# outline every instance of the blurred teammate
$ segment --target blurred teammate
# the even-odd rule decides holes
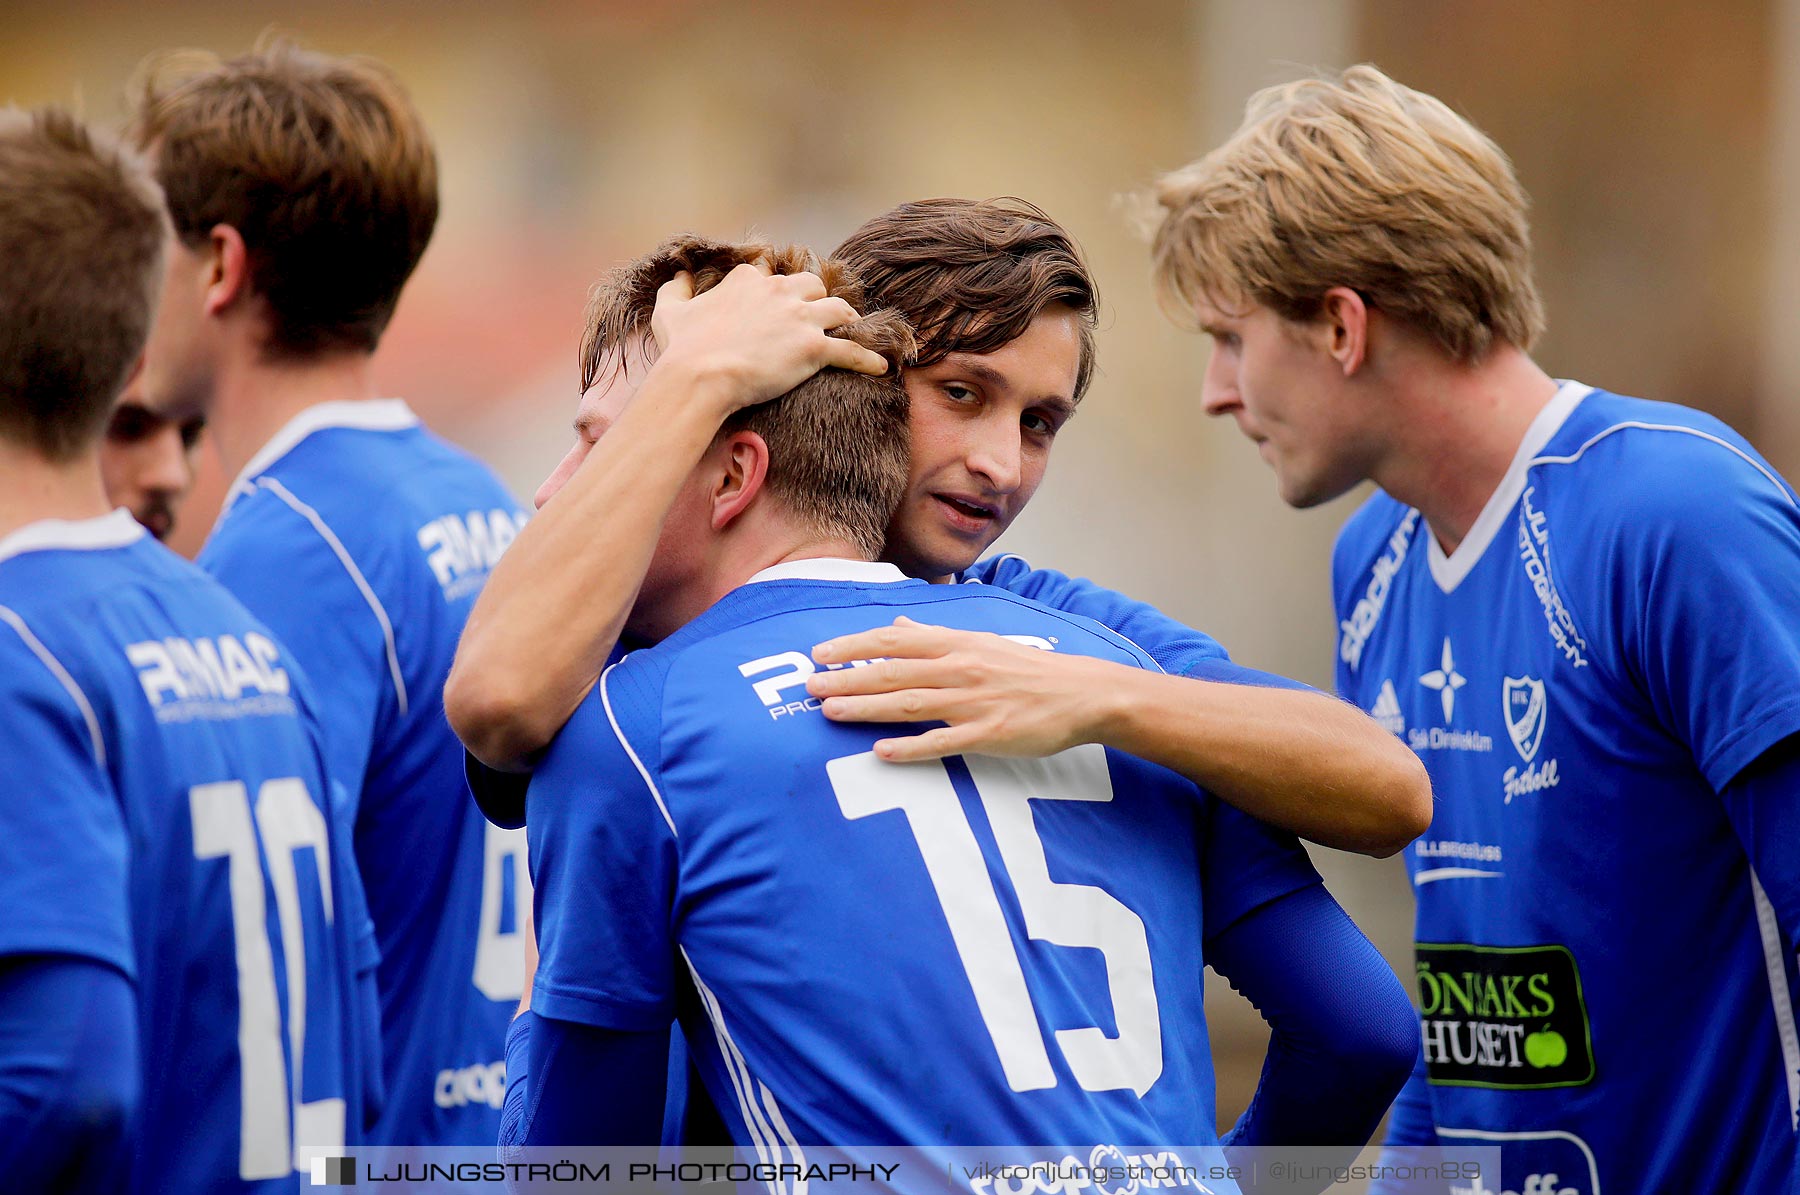
[[[331,769],[354,789],[356,853],[380,942],[387,1106],[372,1135],[384,1145],[474,1144],[494,1141],[504,1087],[503,1030],[522,989],[520,925],[530,897],[521,835],[491,827],[462,799],[461,751],[442,716],[439,693],[469,604],[525,516],[486,467],[427,432],[404,403],[375,393],[371,356],[436,222],[436,163],[427,131],[393,75],[369,59],[327,57],[275,42],[228,61],[197,53],[152,59],[137,101],[132,133],[151,152],[175,226],[170,269],[140,388],[152,407],[176,417],[203,412],[234,483],[200,562],[278,631],[318,683]]]
[[[0,112],[0,253],[10,273],[0,315],[0,750],[7,777],[0,805],[0,1172],[9,1191],[293,1192],[313,1150],[357,1140],[364,1110],[358,1031],[354,949],[367,928],[298,671],[264,628],[213,580],[151,541],[125,511],[109,511],[98,457],[103,426],[150,327],[168,232],[160,195],[140,164],[62,113]]]
[[[99,460],[108,500],[116,507],[125,507],[157,540],[166,540],[173,528],[177,513],[194,481],[194,457],[204,429],[204,417],[195,414],[175,421],[144,405],[129,390],[111,411],[101,444]]]
[[[1800,880],[1800,514],[1793,491],[1741,437],[1709,415],[1551,379],[1527,355],[1544,322],[1531,274],[1524,197],[1501,150],[1447,107],[1366,67],[1259,92],[1228,143],[1158,184],[1166,214],[1155,242],[1156,280],[1174,308],[1213,337],[1202,402],[1254,440],[1288,503],[1311,507],[1367,479],[1382,487],[1344,527],[1334,555],[1339,687],[1424,757],[1439,800],[1431,831],[1406,854],[1416,894],[1424,1060],[1391,1121],[1390,1144],[1502,1144],[1508,1189],[1565,1193],[1782,1191],[1794,1177],[1797,1067],[1793,981]]]
[[[626,628],[635,640],[660,644],[607,669],[532,778],[529,809],[543,961],[534,984],[526,1144],[643,1143],[659,1133],[669,1020],[678,1013],[734,1141],[790,1163],[811,1143],[1060,1143],[1091,1149],[1110,1142],[1204,1146],[1217,1141],[1199,976],[1203,955],[1266,1005],[1289,1034],[1354,1050],[1384,1036],[1389,1048],[1361,1058],[1378,1102],[1340,1115],[1377,1117],[1411,1059],[1411,1014],[1390,972],[1321,888],[1303,853],[1163,769],[1092,744],[1037,762],[985,758],[895,767],[870,750],[879,732],[825,720],[802,691],[812,642],[886,623],[901,609],[967,630],[1027,636],[1045,652],[1101,656],[1118,668],[1155,668],[1147,654],[1102,628],[990,586],[931,586],[872,562],[907,486],[907,393],[899,380],[828,371],[727,419],[673,497]],[[673,243],[616,277],[597,294],[588,356],[634,352],[658,283],[685,267],[702,290],[753,249],[688,241]],[[889,311],[848,328],[846,335],[903,360],[905,326]],[[672,333],[657,366],[683,370],[715,348],[690,329]],[[1258,1100],[1314,1099],[1295,1069],[1274,1068]],[[1330,971],[1334,993],[1299,991],[1306,954]],[[1015,940],[1001,902],[1014,898],[1036,948]],[[680,1004],[688,975],[699,1001]]]

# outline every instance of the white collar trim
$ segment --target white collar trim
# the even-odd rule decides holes
[[[1423,529],[1427,542],[1427,560],[1431,575],[1443,594],[1453,592],[1474,568],[1507,521],[1524,488],[1528,466],[1593,388],[1575,381],[1561,381],[1555,394],[1530,424],[1506,472],[1456,551],[1447,556],[1428,525]]]
[[[888,583],[904,581],[909,579],[901,570],[889,563],[824,557],[789,561],[766,568],[753,575],[745,584],[769,581],[792,580],[807,580],[866,583]]]
[[[244,468],[227,493],[227,506],[241,493],[251,489],[253,481],[315,432],[335,428],[382,431],[403,430],[417,425],[419,420],[402,399],[328,401],[305,408],[269,439]]]
[[[128,510],[119,507],[106,515],[82,520],[45,519],[27,525],[0,540],[0,561],[27,552],[43,550],[95,550],[122,547],[143,537],[145,532]]]

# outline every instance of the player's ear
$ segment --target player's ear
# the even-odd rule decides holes
[[[217,316],[251,293],[247,248],[240,232],[230,225],[218,224],[210,231],[206,248],[208,269],[206,278],[205,313]]]
[[[723,531],[749,507],[760,493],[767,478],[769,454],[766,442],[754,431],[740,430],[725,437],[717,449],[720,453],[719,466],[711,491],[711,524],[714,531]]]
[[[1367,357],[1370,310],[1362,297],[1356,290],[1341,286],[1329,289],[1324,296],[1322,317],[1326,330],[1328,351],[1347,377],[1356,373]]]

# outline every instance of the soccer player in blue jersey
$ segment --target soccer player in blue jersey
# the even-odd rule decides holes
[[[139,391],[162,414],[204,413],[234,484],[199,562],[278,632],[317,683],[331,769],[353,792],[356,853],[378,935],[387,1104],[371,1135],[382,1144],[414,1145],[491,1143],[504,1088],[503,1031],[522,989],[521,932],[530,897],[521,835],[490,826],[458,796],[462,788],[461,750],[442,717],[439,692],[473,595],[527,516],[488,468],[427,432],[403,401],[378,394],[371,356],[436,222],[436,161],[428,134],[396,79],[376,62],[316,55],[276,41],[229,62],[194,54],[154,59],[144,74],[132,134],[152,155],[175,227],[169,276]]]
[[[1230,141],[1158,185],[1166,214],[1155,242],[1156,277],[1171,306],[1213,337],[1202,402],[1254,439],[1289,504],[1311,507],[1366,479],[1381,487],[1343,528],[1334,553],[1339,688],[1422,755],[1439,799],[1431,829],[1406,855],[1417,900],[1417,973],[1423,1016],[1423,1065],[1395,1109],[1390,1144],[1501,1144],[1508,1191],[1741,1193],[1785,1191],[1796,1177],[1794,1111],[1800,1083],[1794,977],[1800,906],[1800,510],[1793,490],[1739,434],[1704,413],[1552,379],[1527,355],[1544,323],[1530,268],[1525,198],[1504,153],[1441,103],[1364,66],[1258,93]]]
[[[575,447],[537,495],[542,510],[501,565],[470,619],[446,695],[448,713],[477,753],[502,766],[524,767],[590,687],[618,636],[673,494],[730,410],[790,388],[835,352],[857,363],[824,329],[849,317],[811,275],[765,277],[745,266],[698,299],[680,279],[664,288],[655,316],[664,350],[650,372],[623,373],[613,357],[588,353]],[[838,251],[868,279],[870,305],[896,307],[924,332],[919,364],[903,372],[911,401],[912,462],[907,498],[889,526],[886,552],[920,577],[945,580],[962,573],[1020,511],[1043,476],[1055,435],[1079,398],[1090,367],[1094,288],[1071,238],[1042,212],[1018,201],[941,200],[905,205],[865,225]],[[1359,712],[1314,693],[1248,686],[1283,682],[1230,664],[1216,642],[1119,595],[1008,559],[981,566],[980,575],[1126,631],[1174,675],[1247,684],[1191,683],[1120,667],[1103,677],[1104,691],[1143,693],[1142,701],[1108,703],[1118,719],[1095,727],[1095,741],[1118,747],[1133,714],[1144,715],[1134,749],[1248,808],[1335,845],[1383,854],[1410,840],[1430,803],[1417,762]],[[1263,1102],[1258,1141],[1318,1144],[1366,1140],[1387,1097],[1381,1069],[1358,1064],[1384,1047],[1378,1038],[1340,1024],[1336,1043],[1295,1040],[1277,1026],[1269,1066],[1303,1064],[1318,1087],[1284,1116],[1280,1097]],[[477,766],[471,771],[479,800],[506,825],[523,822],[522,789]],[[963,642],[962,654],[980,657],[1014,646],[990,635]],[[959,493],[990,508],[985,516],[960,512],[950,504]],[[1086,663],[1073,666],[1088,698],[1097,693]]]
[[[1024,1144],[1209,1146],[1217,1143],[1198,974],[1207,957],[1274,1012],[1278,1027],[1329,1043],[1334,1029],[1384,1042],[1340,1119],[1375,1119],[1412,1058],[1411,1015],[1391,974],[1325,893],[1292,838],[1267,832],[1171,772],[1092,743],[1040,763],[988,758],[895,767],[870,751],[881,731],[829,722],[803,694],[813,641],[886,623],[900,609],[966,629],[1022,636],[1042,650],[1104,657],[1123,668],[1155,668],[1149,655],[1101,627],[990,586],[932,586],[872,563],[907,484],[907,391],[899,381],[829,371],[728,420],[672,500],[626,628],[636,640],[660,644],[610,667],[538,766],[528,800],[543,960],[534,986],[528,1094],[516,1129],[527,1145],[646,1141],[660,1130],[669,1019],[678,1014],[734,1142],[785,1162],[813,1143]],[[591,350],[632,353],[631,330],[649,320],[652,283],[687,265],[701,287],[722,273],[706,256],[727,248],[687,242],[651,256],[598,293]],[[1258,1115],[1293,1116],[1300,1104],[1329,1119],[1302,1066],[1273,1067],[1237,1139],[1256,1140]],[[903,359],[891,311],[848,331]],[[1304,956],[1320,959],[1337,989],[1304,992]]]
[[[0,801],[0,1140],[0,1174],[8,1191],[293,1192],[313,1155],[359,1140],[370,1057],[358,1053],[374,1014],[355,999],[368,925],[300,671],[271,634],[213,580],[156,544],[125,509],[109,511],[99,458],[102,429],[150,328],[168,233],[160,194],[140,163],[61,113],[0,112],[0,251],[11,277],[0,305],[0,755],[8,775]]]

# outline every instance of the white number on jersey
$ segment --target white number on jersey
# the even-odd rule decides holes
[[[188,791],[196,859],[227,858],[239,1000],[238,1046],[241,1076],[240,1177],[245,1180],[273,1178],[309,1168],[313,1152],[343,1149],[346,1111],[342,1098],[302,1102],[307,983],[302,902],[294,856],[300,849],[312,849],[318,876],[331,876],[328,824],[301,779],[287,778],[266,781],[257,793],[253,826],[248,788],[238,780],[200,785]],[[280,1037],[280,1003],[266,919],[264,856],[275,898],[288,987],[291,1084]],[[329,880],[317,890],[328,929],[334,914]]]
[[[503,828],[485,822],[484,870],[477,947],[472,976],[475,987],[491,1000],[517,1002],[524,993],[524,933],[528,927],[532,896],[525,831]],[[501,933],[504,909],[505,872],[510,866],[513,876],[513,929]]]
[[[1139,916],[1101,888],[1053,882],[1029,806],[1031,799],[1109,802],[1114,798],[1104,748],[1089,744],[1037,761],[971,755],[966,761],[1019,902],[1029,936],[1058,946],[1097,948],[1104,960],[1118,1036],[1110,1039],[1097,1027],[1058,1030],[1054,1036],[1072,1073],[1085,1091],[1130,1088],[1141,1097],[1161,1075],[1163,1064],[1160,1019],[1146,932]],[[889,764],[870,752],[829,761],[827,771],[844,815],[852,820],[895,809],[903,812],[914,835],[984,1021],[1013,1091],[1054,1088],[1056,1080],[1019,958],[978,843],[942,760]]]

